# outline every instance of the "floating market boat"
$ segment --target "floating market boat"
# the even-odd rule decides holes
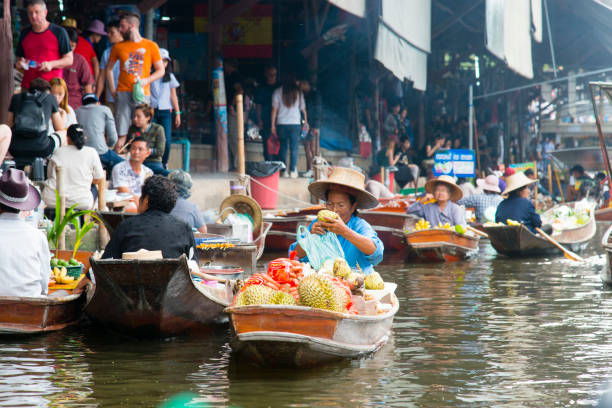
[[[571,202],[557,205],[543,213],[541,217],[543,223],[549,223],[550,220],[553,227],[553,233],[551,237],[561,244],[568,247],[572,251],[583,251],[588,245],[590,241],[596,234],[596,223],[594,207],[595,203]],[[562,207],[569,207],[571,210],[579,212],[585,217],[581,224],[577,223],[569,223],[564,225],[557,217],[558,213]]]
[[[461,234],[452,229],[435,228],[433,229],[420,230],[407,233],[405,235],[408,246],[407,258],[424,262],[452,262],[462,260],[473,254],[478,250],[479,236],[474,236],[469,233]]]
[[[301,306],[273,305],[234,306],[225,309],[230,316],[234,335],[231,345],[234,351],[247,357],[259,365],[282,366],[314,366],[341,359],[359,357],[377,351],[387,342],[391,333],[393,319],[399,307],[398,299],[391,291],[379,299],[386,309],[383,313],[373,312],[355,315]]]
[[[215,324],[224,321],[223,309],[229,305],[232,297],[231,288],[227,285],[210,286],[202,283],[197,283],[192,280],[185,255],[177,259],[147,260],[117,260],[111,259],[91,260],[94,288],[87,294],[87,302],[84,309],[89,318],[106,327],[119,332],[137,336],[155,336],[166,337],[184,333],[191,333],[209,331]]]
[[[376,232],[383,243],[386,250],[390,250],[401,251],[406,250],[407,245],[405,237],[405,231],[413,229],[417,220],[414,216],[405,214],[405,210],[400,212],[396,211],[382,211],[377,208],[372,210],[360,211],[359,216],[369,223]]]
[[[488,235],[491,243],[498,253],[509,256],[525,256],[540,255],[560,252],[555,246],[545,239],[533,233],[526,227],[522,224],[518,225],[484,225],[483,228]]]
[[[289,216],[287,215],[265,215],[263,219],[266,222],[271,223],[271,227],[268,233],[269,238],[267,241],[266,249],[276,251],[287,251],[292,243],[296,242],[297,238],[297,229],[301,226],[307,227],[316,217],[316,215],[308,214],[301,214]]]
[[[601,244],[604,249],[606,256],[606,264],[601,273],[601,277],[603,282],[607,285],[612,285],[612,226],[610,226],[605,233],[602,238]]]
[[[68,326],[76,324],[80,319],[85,298],[84,293],[73,293],[70,289],[65,297],[0,297],[0,335],[38,334],[60,330]],[[89,258],[93,253],[85,251],[78,251],[75,258],[85,265],[85,270],[89,269]],[[67,260],[72,256],[72,251],[58,251],[59,258]],[[55,290],[51,286],[48,292],[52,293]]]

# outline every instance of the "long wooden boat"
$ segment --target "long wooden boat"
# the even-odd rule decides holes
[[[612,221],[612,207],[608,207],[604,208],[600,208],[596,210],[595,211],[595,220],[598,221]]]
[[[229,305],[231,288],[218,289],[192,281],[185,255],[177,259],[149,260],[120,260],[108,259],[91,261],[94,288],[88,294],[84,312],[95,322],[115,331],[141,337],[159,336],[166,337],[186,333],[192,333],[208,331],[217,323],[222,322],[224,308]]]
[[[369,223],[377,233],[379,237],[382,241],[386,250],[405,251],[407,247],[405,236],[405,231],[413,229],[417,221],[414,216],[405,214],[405,211],[400,212],[394,211],[382,211],[376,209],[370,210],[360,211],[359,216]]]
[[[226,309],[230,317],[234,335],[231,344],[234,351],[243,355],[260,365],[281,366],[313,366],[340,359],[359,357],[376,351],[386,343],[391,333],[393,319],[399,307],[398,299],[393,293],[389,293],[380,301],[389,305],[389,310],[383,314],[353,315],[300,306],[287,306],[267,305],[230,307]]]
[[[81,292],[60,297],[0,297],[0,335],[38,334],[60,330],[68,326],[76,324],[80,320],[85,299],[85,295]],[[85,264],[85,270],[89,269],[89,258],[93,253],[85,251],[78,251],[75,258]],[[67,260],[72,256],[72,251],[59,251],[59,258]]]
[[[299,226],[308,226],[317,216],[310,214],[305,214],[303,215],[284,216],[274,215],[264,215],[264,221],[272,224],[271,228],[268,234],[269,239],[267,240],[266,249],[274,251],[287,251],[292,243],[296,242],[297,238],[297,230]]]
[[[602,237],[601,243],[604,250],[606,256],[605,265],[600,274],[602,280],[605,285],[612,286],[612,225],[607,230]]]
[[[475,236],[468,233],[464,234],[459,234],[453,230],[441,229],[433,229],[423,230],[406,233],[406,240],[409,246],[408,250],[407,259],[416,260],[423,262],[452,262],[462,260],[473,254],[478,250],[479,236]]]
[[[522,225],[496,225],[492,226],[488,225],[482,226],[488,235],[491,243],[498,253],[509,256],[521,256],[544,255],[557,252],[561,253],[557,248],[545,239],[531,232],[528,228]]]
[[[589,221],[583,225],[573,228],[564,229],[551,235],[554,239],[571,250],[574,251],[583,251],[588,245],[591,239],[595,236],[597,226],[594,212],[592,208],[589,212]],[[556,208],[563,206],[567,206],[571,208],[576,208],[576,202],[567,203],[558,205],[548,210],[542,215],[542,219],[545,220],[549,214],[553,214]]]

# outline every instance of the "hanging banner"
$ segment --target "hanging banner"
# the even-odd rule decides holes
[[[525,162],[523,163],[519,163],[511,164],[508,166],[518,171],[524,172],[528,169],[532,169],[535,173],[536,169],[536,162]]]
[[[475,165],[475,154],[474,150],[464,149],[453,149],[439,152],[434,155],[434,165],[433,170],[435,178],[442,175],[452,176],[462,178],[470,178],[475,177],[476,166]]]

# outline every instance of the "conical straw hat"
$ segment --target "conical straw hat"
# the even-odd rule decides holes
[[[428,193],[433,194],[437,184],[442,184],[448,186],[450,190],[450,200],[455,202],[461,199],[463,195],[463,193],[460,187],[456,185],[453,177],[445,175],[441,175],[435,179],[432,179],[426,182],[425,189]]]
[[[326,200],[326,193],[330,190],[344,192],[356,198],[357,209],[368,209],[378,206],[378,200],[372,194],[365,190],[365,176],[361,173],[353,169],[341,167],[335,167],[327,180],[315,181],[308,186],[309,191],[316,197],[322,200]]]
[[[525,176],[523,172],[518,172],[510,176],[506,177],[505,181],[506,183],[506,189],[502,193],[502,195],[507,195],[511,192],[521,188],[528,185],[535,183],[538,181],[537,179],[533,180]]]

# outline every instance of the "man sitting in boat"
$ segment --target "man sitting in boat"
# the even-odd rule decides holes
[[[597,199],[597,186],[593,179],[586,174],[583,167],[579,164],[574,166],[570,169],[570,174],[572,177],[573,181],[568,184],[566,191],[566,197],[568,202],[574,201],[578,201],[588,196],[594,199]]]
[[[452,177],[446,175],[442,175],[437,178],[428,181],[425,185],[425,189],[427,193],[424,200],[426,202],[432,198],[436,201],[424,204],[420,201],[413,204],[406,210],[406,214],[413,214],[418,217],[423,218],[433,226],[440,224],[461,225],[466,225],[464,211],[456,202],[461,199],[463,194],[461,188],[456,185]]]
[[[473,207],[475,210],[475,217],[479,223],[494,222],[497,207],[503,199],[500,194],[499,179],[494,175],[490,175],[483,179],[477,179],[476,182],[477,186],[483,191],[481,194],[476,194],[460,199],[457,203],[466,207]]]
[[[548,234],[552,233],[552,226],[548,225],[542,226],[542,222],[540,216],[535,212],[535,208],[533,204],[529,199],[531,191],[529,186],[537,182],[537,179],[533,180],[525,176],[523,172],[519,172],[506,178],[506,182],[507,186],[501,195],[508,196],[497,206],[496,221],[506,224],[508,220],[513,220],[525,225],[533,234],[537,233],[536,228],[540,228]]]
[[[384,249],[383,244],[370,224],[358,216],[357,209],[367,209],[375,207],[378,203],[377,199],[364,189],[365,176],[359,172],[348,168],[335,167],[327,180],[317,181],[310,184],[308,188],[311,194],[325,202],[326,209],[333,211],[339,216],[336,220],[327,222],[313,221],[308,228],[312,233],[322,235],[329,231],[334,232],[337,236],[344,253],[346,260],[351,268],[356,269],[358,264],[364,274],[369,274],[374,271],[373,267],[382,261]],[[296,250],[298,256],[307,262],[306,253],[297,242],[291,245],[289,251]]]
[[[48,243],[44,234],[24,221],[19,215],[20,211],[28,211],[37,208],[41,200],[39,192],[29,183],[24,171],[9,168],[0,178],[0,243],[0,296],[42,297],[47,295],[50,276],[50,260]]]
[[[135,252],[141,249],[152,251],[161,250],[164,258],[177,258],[184,253],[189,260],[196,257],[194,237],[190,226],[183,221],[178,219],[170,214],[176,203],[178,196],[176,185],[165,177],[154,175],[146,180],[142,188],[142,194],[139,202],[138,211],[139,215],[124,220],[114,231],[102,257],[107,258],[121,259],[124,252]]]

